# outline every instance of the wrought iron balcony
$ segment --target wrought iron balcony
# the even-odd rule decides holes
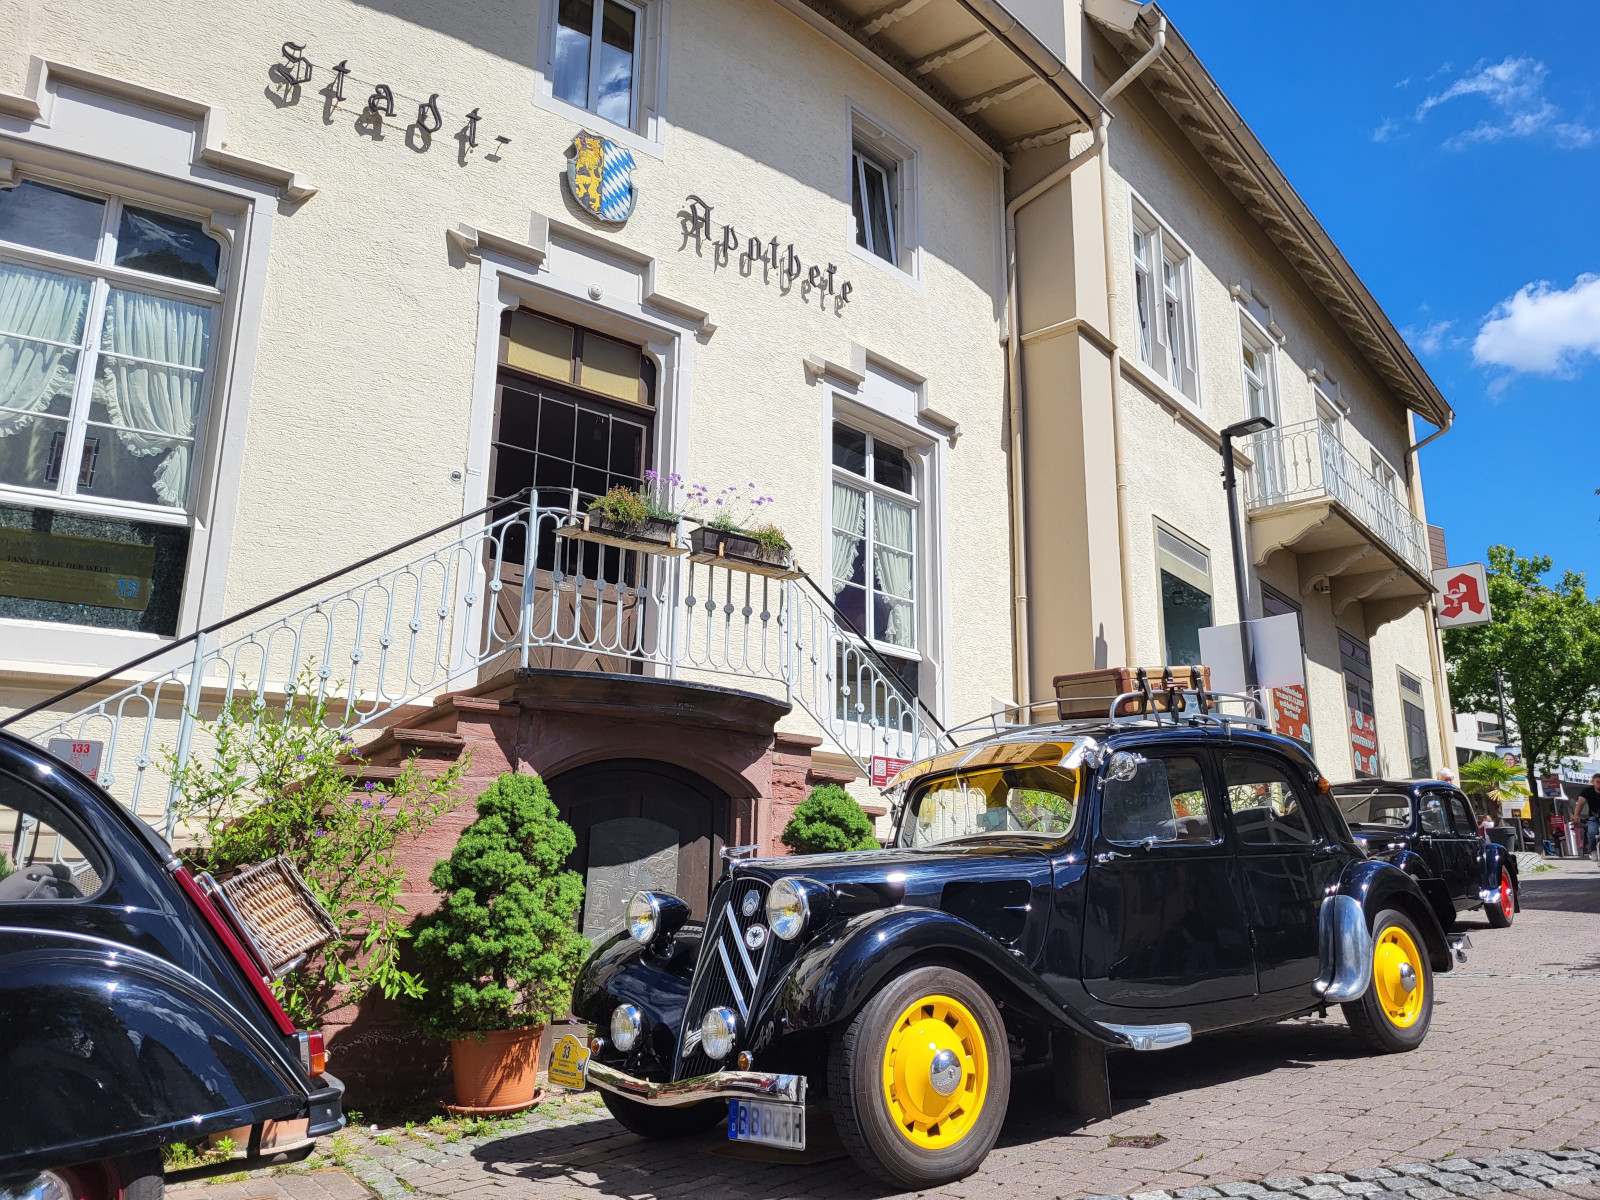
[[[1388,487],[1317,420],[1272,429],[1251,439],[1250,450],[1254,463],[1246,494],[1258,567],[1279,550],[1288,550],[1299,556],[1302,590],[1333,590],[1336,613],[1357,600],[1369,603],[1369,624],[1381,623],[1420,605],[1431,591],[1429,551],[1425,524],[1413,514],[1404,499]]]

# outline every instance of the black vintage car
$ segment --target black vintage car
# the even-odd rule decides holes
[[[1357,841],[1370,855],[1390,861],[1416,879],[1444,928],[1451,928],[1460,913],[1482,908],[1491,927],[1508,928],[1520,908],[1518,869],[1515,854],[1481,836],[1469,802],[1455,786],[1437,781],[1404,782],[1370,779],[1335,786],[1332,793]]]
[[[233,1171],[306,1157],[317,1139],[341,1128],[342,1083],[326,1071],[321,1034],[297,1031],[268,988],[258,948],[159,837],[82,774],[19,738],[0,734],[0,1081],[0,1200],[158,1200],[164,1184],[162,1147],[231,1132],[238,1154],[186,1174]]]
[[[1407,1051],[1421,1044],[1430,1024],[1434,973],[1451,969],[1452,947],[1416,881],[1392,864],[1369,859],[1351,836],[1318,769],[1297,744],[1266,732],[1260,722],[1219,717],[1212,698],[1188,692],[1183,716],[1011,727],[904,770],[893,849],[875,852],[731,862],[702,925],[679,898],[642,892],[629,901],[625,926],[598,942],[577,983],[573,1010],[595,1026],[586,1075],[623,1126],[650,1137],[687,1133],[726,1119],[730,1138],[803,1147],[805,1101],[825,1097],[841,1139],[862,1167],[883,1180],[920,1189],[965,1175],[981,1164],[1001,1131],[1014,1066],[1052,1063],[1060,1101],[1089,1116],[1110,1116],[1107,1052],[1165,1050],[1202,1033],[1341,1006],[1349,1025],[1375,1052]]]

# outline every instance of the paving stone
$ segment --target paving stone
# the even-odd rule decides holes
[[[1128,1200],[1173,1200],[1167,1191],[1161,1190],[1148,1191],[1138,1192],[1129,1194]]]
[[[1296,1191],[1306,1185],[1306,1180],[1296,1176],[1272,1176],[1263,1181],[1264,1185],[1270,1189],[1281,1192],[1287,1192]]]
[[[1379,1183],[1368,1181],[1355,1181],[1337,1185],[1339,1191],[1350,1196],[1365,1196],[1375,1194],[1380,1194],[1385,1190]]]
[[[1296,1190],[1298,1194],[1308,1200],[1343,1200],[1345,1194],[1336,1187],[1328,1184],[1313,1184]]]
[[[1392,1164],[1390,1169],[1400,1175],[1425,1175],[1433,1172],[1433,1168],[1426,1163],[1404,1163]]]
[[[1433,1182],[1438,1186],[1455,1191],[1462,1185],[1478,1182],[1471,1177],[1460,1173],[1442,1171],[1433,1177]]]
[[[1367,1181],[1387,1179],[1396,1177],[1394,1171],[1382,1167],[1378,1168],[1368,1168],[1356,1169],[1346,1172],[1351,1179]]]
[[[1337,1185],[1347,1182],[1346,1178],[1343,1174],[1329,1173],[1315,1173],[1308,1176],[1309,1182],[1313,1184],[1332,1185]]]
[[[1264,1194],[1267,1189],[1259,1183],[1231,1183],[1218,1185],[1223,1195],[1233,1197],[1259,1197]]]
[[[1175,1190],[1173,1194],[1178,1200],[1216,1200],[1222,1194],[1209,1186],[1195,1186]]]
[[[1540,1189],[1545,1186],[1539,1179],[1522,1176],[1513,1176],[1497,1183],[1500,1188],[1507,1191]]]

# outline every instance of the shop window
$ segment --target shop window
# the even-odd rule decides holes
[[[1398,671],[1400,695],[1411,777],[1424,779],[1432,776],[1431,759],[1421,681],[1403,670]]]
[[[1381,774],[1373,697],[1370,648],[1366,643],[1340,630],[1339,635],[1340,656],[1346,685],[1347,713],[1354,771],[1357,777],[1376,777]]]
[[[1192,665],[1201,663],[1199,630],[1213,625],[1212,587],[1209,552],[1161,522],[1156,523],[1157,561],[1161,595],[1164,660],[1169,665]]]
[[[1192,257],[1175,235],[1141,205],[1135,205],[1133,217],[1133,262],[1138,356],[1156,372],[1174,390],[1197,404],[1199,397],[1194,331]]]
[[[166,634],[175,633],[197,453],[201,445],[212,366],[214,334],[223,297],[224,249],[198,219],[105,194],[27,178],[0,190],[0,615]]]
[[[834,422],[832,438],[832,594],[838,611],[877,651],[913,697],[919,692],[918,606],[919,584],[918,520],[920,513],[915,456],[905,449],[842,422]],[[852,658],[839,664],[841,684],[861,674]],[[853,686],[850,708],[875,703]]]

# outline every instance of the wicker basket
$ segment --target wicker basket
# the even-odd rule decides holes
[[[221,892],[245,926],[265,962],[275,976],[284,974],[310,951],[338,936],[338,928],[287,857],[278,856],[240,871],[217,884]]]

